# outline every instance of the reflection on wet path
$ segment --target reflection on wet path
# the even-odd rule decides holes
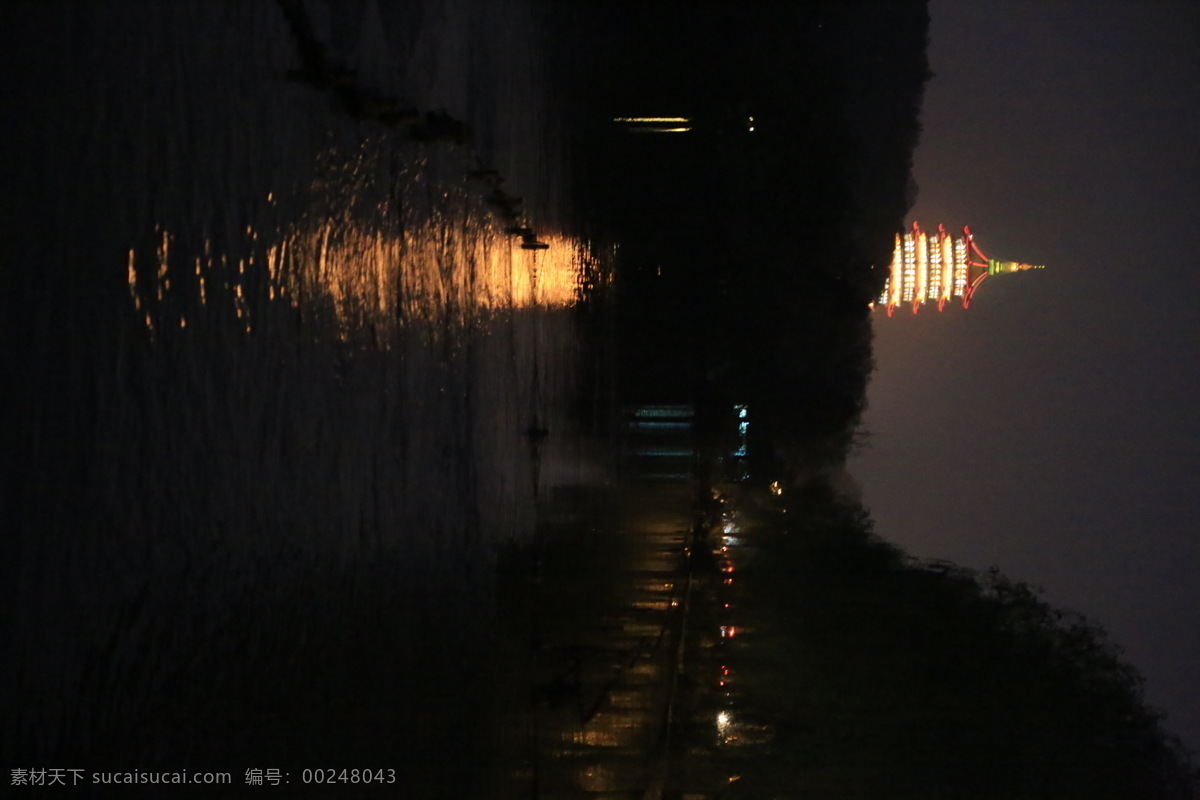
[[[696,528],[703,538],[697,542],[693,578],[696,593],[688,624],[689,645],[685,652],[684,676],[691,689],[686,694],[686,718],[681,721],[677,748],[673,751],[668,789],[678,796],[695,800],[719,797],[755,797],[756,758],[770,751],[777,734],[767,708],[758,707],[747,695],[745,681],[755,679],[761,654],[756,644],[757,635],[741,573],[756,561],[765,517],[758,504],[772,507],[768,514],[777,513],[774,502],[743,485],[724,483],[710,488],[708,496],[701,499]]]
[[[504,797],[571,798],[703,799],[723,796],[752,766],[753,755],[773,743],[775,732],[743,697],[742,676],[753,669],[755,626],[743,612],[739,572],[755,561],[762,514],[746,513],[740,485],[709,486],[697,477],[699,447],[691,405],[643,405],[625,410],[622,445],[626,478],[619,491],[563,487],[543,502],[535,544],[507,562],[503,614],[511,671],[528,679],[528,695],[511,694],[496,737],[497,782]]]
[[[613,496],[576,494],[545,505],[537,552],[526,553],[523,566],[509,565],[517,577],[508,584],[513,671],[528,677],[528,697],[513,696],[497,740],[500,797],[684,799],[755,796],[756,770],[776,741],[776,721],[746,690],[745,681],[760,680],[755,626],[739,574],[756,562],[765,518],[780,514],[776,499],[730,483],[697,495],[697,482],[684,473],[664,480],[657,462],[624,489],[619,517],[612,518]]]
[[[625,490],[619,517],[597,527],[598,506],[585,518],[549,524],[541,530],[540,557],[532,567],[535,576],[523,593],[516,616],[525,619],[519,628],[530,644],[522,668],[531,683],[527,706],[511,712],[524,736],[508,755],[525,766],[507,774],[508,796],[550,798],[642,798],[658,779],[686,579],[684,549],[692,494],[688,482],[633,484]],[[598,502],[611,507],[613,497]]]

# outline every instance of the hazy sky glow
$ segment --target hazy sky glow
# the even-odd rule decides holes
[[[1200,751],[1200,711],[1191,696],[1200,671],[1200,270],[1195,266],[1200,226],[1200,50],[1200,5],[1181,3],[931,0],[931,62],[935,77],[927,87],[915,176],[922,190],[912,216],[925,227],[970,225],[981,247],[992,257],[1046,264],[1047,270],[988,279],[969,308],[876,316],[876,361],[865,422],[873,443],[852,465],[882,534],[918,555],[950,558],[977,569],[996,564],[1013,578],[1044,586],[1049,601],[1082,611],[1105,626],[1148,680],[1147,696],[1170,714],[1169,726]]]

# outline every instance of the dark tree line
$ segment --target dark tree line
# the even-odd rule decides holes
[[[616,302],[624,397],[719,404],[748,403],[756,409],[758,457],[767,471],[801,473],[842,456],[863,405],[871,358],[868,304],[881,289],[893,237],[913,199],[910,170],[924,83],[929,76],[925,53],[928,19],[924,2],[811,2],[758,2],[743,6],[703,3],[609,4],[587,11],[564,12],[561,24],[595,29],[596,52],[565,54],[560,66],[561,105],[570,124],[578,190],[594,235],[620,242]],[[612,119],[637,115],[686,117],[692,130],[677,134],[631,133]]]
[[[1161,730],[1161,715],[1144,702],[1141,677],[1095,622],[1048,605],[1036,590],[992,570],[979,575],[945,563],[921,564],[875,536],[867,511],[816,483],[785,498],[788,514],[750,502],[742,505],[741,525],[765,551],[738,573],[738,592],[732,597],[749,629],[743,650],[722,654],[722,663],[733,663],[739,709],[771,727],[773,737],[760,745],[713,751],[729,771],[745,776],[729,797],[960,798],[1190,799],[1189,759],[1179,742]],[[696,732],[696,742],[712,740],[704,731]]]

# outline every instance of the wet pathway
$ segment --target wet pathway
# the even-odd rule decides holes
[[[547,521],[522,570],[530,577],[526,587],[513,587],[511,616],[519,620],[516,627],[528,645],[511,654],[528,680],[524,707],[512,706],[507,730],[497,732],[516,770],[507,770],[508,797],[547,798],[653,798],[659,784],[667,713],[687,583],[685,545],[694,490],[688,482],[635,483],[621,491],[622,498],[592,497],[593,509],[574,516],[558,510],[570,507],[560,500],[548,505]],[[605,509],[619,509],[604,522]]]

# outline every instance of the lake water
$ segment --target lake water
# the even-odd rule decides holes
[[[495,564],[501,549],[528,540],[558,487],[608,483],[603,361],[584,349],[579,327],[592,323],[579,302],[603,281],[607,254],[565,228],[564,160],[547,111],[542,61],[546,32],[529,3],[429,2],[407,4],[352,3],[330,16],[321,3],[36,4],[0,11],[5,68],[3,299],[8,451],[4,488],[6,629],[4,753],[39,768],[234,768],[296,766],[386,768],[400,747],[406,764],[483,747],[489,680],[478,677],[492,625]],[[416,790],[438,779],[429,763],[401,780]]]

